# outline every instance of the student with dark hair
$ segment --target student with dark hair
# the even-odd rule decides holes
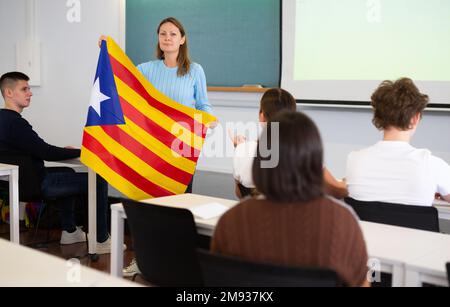
[[[32,94],[28,81],[30,77],[20,72],[9,72],[0,77],[0,89],[5,101],[5,108],[0,110],[0,151],[9,153],[16,152],[31,155],[36,172],[40,178],[41,183],[40,187],[45,198],[64,198],[67,202],[61,204],[61,219],[62,233],[60,243],[64,245],[87,241],[85,233],[76,225],[73,210],[73,204],[76,198],[81,197],[87,200],[88,188],[88,178],[86,173],[49,172],[44,166],[44,161],[58,161],[80,157],[80,149],[68,147],[64,148],[54,146],[47,143],[35,132],[27,120],[22,117],[21,112],[30,105]],[[101,177],[97,176],[97,242],[97,254],[109,253],[111,245],[107,227],[107,214],[108,210],[107,193],[107,184]]]
[[[363,201],[377,201],[410,205],[431,206],[436,193],[440,194],[445,200],[450,201],[450,166],[440,158],[433,156],[429,150],[415,148],[409,144],[421,120],[423,112],[428,102],[428,96],[420,92],[411,79],[403,78],[394,82],[385,80],[372,95],[373,123],[379,130],[383,131],[383,140],[370,147],[350,153],[347,163],[346,178],[350,197]]]
[[[252,170],[253,160],[256,155],[257,141],[247,140],[242,136],[234,136],[232,141],[235,146],[235,155],[233,161],[233,174],[236,185],[235,192],[238,198],[242,199],[247,196],[254,196],[258,194],[252,176]],[[282,111],[296,111],[297,108],[295,98],[286,90],[279,88],[273,88],[266,91],[262,97],[260,102],[259,119],[260,123],[265,124],[271,121],[273,117]],[[326,192],[331,195],[337,198],[344,198],[347,194],[345,182],[336,180],[325,166],[323,169],[325,182]]]
[[[235,146],[235,154],[233,160],[233,175],[236,183],[235,192],[239,198],[243,198],[247,196],[253,196],[258,195],[253,182],[251,167],[252,169],[253,160],[256,155],[257,141],[253,140],[246,140],[244,136],[237,135],[233,137],[232,141]],[[266,91],[263,95],[260,102],[259,117],[259,122],[263,124],[270,121],[276,114],[283,110],[296,111],[296,102],[293,96],[285,90],[280,88],[273,88]]]
[[[366,277],[368,256],[362,232],[353,211],[342,203],[326,197],[324,191],[323,164],[323,149],[320,134],[315,124],[305,114],[292,112],[282,112],[274,117],[261,136],[252,171],[255,185],[261,196],[243,201],[225,213],[220,219],[216,227],[211,246],[212,251],[243,258],[247,260],[293,266],[327,268],[334,270],[345,285],[352,286],[369,285]],[[265,167],[265,163],[278,153],[278,164],[273,167]],[[266,144],[271,153],[270,157],[260,153],[265,148],[260,144]],[[267,138],[267,142],[263,142],[263,138]]]

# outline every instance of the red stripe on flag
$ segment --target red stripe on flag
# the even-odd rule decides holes
[[[200,155],[200,151],[194,148],[178,139],[172,134],[158,125],[150,119],[121,97],[119,96],[123,113],[123,114],[141,128],[157,139],[166,146],[182,156],[196,163]],[[172,146],[175,140],[180,146]]]
[[[192,179],[192,175],[174,166],[160,158],[160,157],[144,146],[135,139],[122,130],[116,126],[102,126],[102,129],[113,139],[120,143],[124,147],[138,157],[148,165],[162,174],[166,175],[174,180],[183,184],[188,185]]]
[[[96,139],[88,133],[84,132],[83,139],[83,146],[89,150],[99,158],[112,170],[121,176],[146,193],[155,197],[168,196],[175,194],[162,188],[145,178],[132,169],[114,156]]]
[[[158,101],[151,96],[137,78],[124,66],[119,62],[112,56],[110,54],[110,60],[114,74],[132,89],[148,102],[148,104],[162,112],[166,115],[170,117],[175,121],[179,123],[199,136],[205,137],[205,132],[207,129],[203,124],[195,120],[188,115],[180,111]]]

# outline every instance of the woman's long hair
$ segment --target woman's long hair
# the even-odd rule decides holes
[[[309,202],[324,195],[323,187],[324,183],[323,174],[323,148],[320,134],[318,129],[314,123],[309,117],[302,113],[283,111],[275,116],[267,125],[258,142],[258,151],[253,163],[252,174],[256,189],[269,200],[279,202]],[[271,165],[270,160],[276,165]]]

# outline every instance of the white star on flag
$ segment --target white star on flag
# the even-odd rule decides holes
[[[97,78],[94,83],[94,85],[91,94],[90,102],[90,106],[95,110],[97,114],[101,117],[101,102],[102,102],[111,98],[103,94],[100,90],[100,83],[99,78]]]

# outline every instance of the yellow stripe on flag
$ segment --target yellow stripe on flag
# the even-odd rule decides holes
[[[182,184],[171,178],[159,172],[143,161],[108,135],[101,127],[97,126],[86,127],[85,131],[97,140],[102,140],[102,144],[107,150],[107,151],[127,165],[137,173],[143,177],[164,189],[174,194],[178,194],[184,192],[186,189],[186,185]]]
[[[107,182],[113,186],[122,193],[131,199],[140,200],[151,198],[153,198],[153,196],[147,193],[146,193],[118,174],[106,165],[100,158],[85,147],[82,147],[81,156],[80,161],[88,166],[97,173],[104,178]]]
[[[146,100],[133,90],[121,80],[115,76],[116,87],[119,95],[140,112],[148,118],[167,131],[172,134],[176,133],[179,135],[174,135],[174,138],[176,138],[200,151],[202,150],[203,138],[193,133],[188,129],[184,127],[159,110],[149,105]],[[202,129],[201,125],[199,124],[197,129]]]
[[[188,173],[193,174],[195,171],[196,163],[180,155],[168,147],[146,131],[137,125],[132,121],[129,118],[125,117],[126,125],[119,125],[118,127],[142,144],[142,145],[156,154],[162,159],[173,166],[178,168]]]

